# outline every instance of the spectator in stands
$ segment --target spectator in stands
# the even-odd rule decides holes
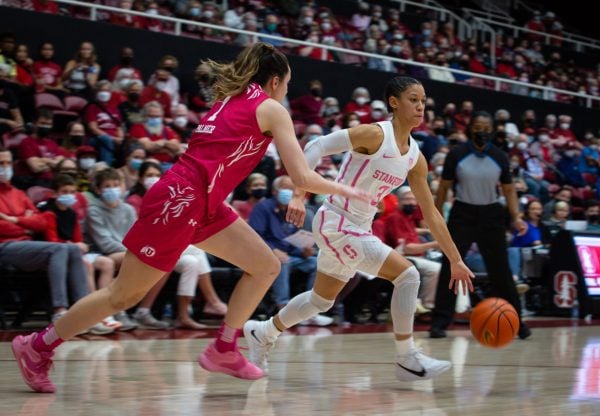
[[[112,166],[116,153],[123,141],[124,137],[121,115],[117,107],[111,103],[111,83],[107,80],[101,80],[96,85],[94,98],[89,102],[84,111],[83,119],[91,136],[90,144],[98,150],[100,160]]]
[[[33,11],[52,14],[59,14],[59,8],[57,3],[51,0],[32,0]]]
[[[600,203],[596,200],[588,200],[584,202],[585,209],[584,213],[587,224],[586,231],[600,231]]]
[[[74,58],[66,63],[62,76],[63,84],[70,93],[76,95],[86,98],[90,98],[95,90],[101,68],[97,61],[94,45],[90,42],[82,42],[77,53]]]
[[[148,156],[157,159],[161,164],[163,171],[168,170],[176,160],[181,152],[181,146],[180,139],[173,130],[166,125],[163,116],[163,111],[160,103],[154,101],[146,103],[143,110],[144,118],[144,122],[133,125],[130,131],[130,136],[144,147]]]
[[[257,32],[257,18],[255,14],[251,12],[246,12],[243,18],[243,29],[250,32]],[[258,41],[258,35],[238,34],[234,41],[234,44],[242,47],[246,47],[255,43]]]
[[[573,195],[573,189],[569,186],[564,186],[559,189],[557,193],[553,197],[553,199],[546,203],[543,208],[543,212],[542,219],[545,220],[549,219],[554,211],[556,203],[560,201],[564,201],[565,202],[570,203]]]
[[[137,218],[134,208],[122,200],[123,194],[122,186],[123,182],[121,176],[117,170],[111,168],[98,172],[94,179],[94,191],[98,197],[90,201],[86,223],[89,236],[98,252],[114,260],[116,271],[120,268],[126,249],[122,242],[125,235]]]
[[[464,100],[461,104],[461,110],[453,116],[454,129],[460,132],[465,133],[466,127],[470,122],[473,111],[474,106],[472,101],[468,100]]]
[[[17,165],[17,173],[14,184],[21,189],[26,189],[32,186],[50,187],[53,177],[52,169],[64,158],[65,154],[55,141],[49,137],[53,128],[53,114],[51,110],[45,109],[40,109],[36,117],[32,134],[21,141],[18,151],[20,161]]]
[[[36,84],[35,77],[33,70],[33,62],[29,55],[29,50],[27,45],[23,44],[19,44],[16,49],[15,56],[15,60],[17,67],[17,71],[16,80],[21,87],[22,93],[25,89],[29,95],[32,95]]]
[[[10,32],[5,32],[0,35],[0,65],[7,65],[3,77],[9,84],[5,87],[14,87],[14,83],[17,75],[16,63],[14,57],[15,57],[16,39],[14,34]]]
[[[0,64],[0,137],[6,133],[19,129],[23,126],[23,119],[18,104],[18,100],[16,96],[13,92],[7,77],[10,71],[10,67],[6,64]]]
[[[306,288],[312,288],[316,272],[316,251],[314,245],[302,248],[296,247],[284,240],[298,231],[296,226],[285,221],[285,214],[293,193],[294,186],[289,176],[284,176],[277,177],[273,184],[273,196],[258,203],[251,212],[249,219],[249,224],[264,240],[281,262],[281,271],[271,288],[272,296],[278,310],[287,304],[290,298],[290,275],[294,270],[298,270],[306,274]],[[322,326],[331,324],[333,319],[318,314],[318,318],[306,323]]]
[[[171,75],[169,71],[159,68],[154,72],[153,79],[157,82],[147,85],[142,91],[139,100],[139,104],[142,106],[151,101],[157,101],[162,107],[165,118],[170,119],[171,117],[171,108],[172,100],[170,94],[165,91],[166,82],[169,80]]]
[[[202,117],[212,106],[213,102],[213,92],[212,87],[215,81],[214,75],[209,65],[202,63],[196,68],[195,75],[196,84],[193,87],[189,97],[190,109],[196,113],[197,113],[198,117]]]
[[[571,207],[569,203],[565,201],[557,201],[554,206],[551,217],[544,221],[544,225],[550,228],[550,232],[553,234],[559,229],[565,229],[566,222],[569,218],[571,213]]]
[[[180,102],[180,83],[178,78],[173,74],[176,72],[179,65],[177,58],[171,55],[165,55],[159,60],[158,68],[150,78],[148,82],[149,85],[154,85],[157,90],[167,93],[171,99],[170,106],[171,110]]]
[[[382,121],[388,120],[388,114],[386,106],[384,102],[380,100],[373,100],[371,103],[371,110],[368,123],[372,123]]]
[[[140,104],[140,96],[143,89],[143,83],[139,80],[133,80],[128,83],[124,92],[126,93],[126,99],[118,105],[118,109],[126,130],[129,131],[132,125],[143,121],[142,108]]]
[[[546,27],[542,21],[541,14],[538,10],[534,10],[531,19],[527,21],[525,25],[525,29],[536,32],[541,32],[543,33],[526,33],[526,36],[532,41],[542,41],[544,38],[543,32],[547,32],[546,31]]]
[[[230,28],[240,29],[244,29],[244,25],[243,18],[246,11],[244,4],[240,4],[235,7],[232,7],[225,11],[223,18],[224,25]]]
[[[85,271],[80,250],[76,245],[56,243],[41,241],[34,241],[34,236],[42,234],[46,231],[47,225],[46,215],[40,213],[23,191],[17,189],[11,186],[11,179],[13,175],[12,160],[12,154],[6,149],[0,147],[0,263],[3,267],[11,266],[24,271],[47,271],[50,288],[53,312],[52,321],[58,319],[66,310],[70,303],[66,287],[70,288],[70,298],[73,303],[89,293]]]
[[[445,52],[438,52],[435,56],[434,63],[440,68],[427,68],[428,75],[429,79],[437,81],[445,82],[454,83],[456,80],[452,72],[444,69],[449,67],[448,61]]]
[[[231,204],[241,218],[247,222],[254,207],[267,196],[268,188],[267,177],[261,173],[256,172],[249,175],[245,182],[245,186],[244,188],[247,199],[243,200],[233,200]]]
[[[264,20],[263,27],[259,32],[262,34],[265,34],[273,36],[283,36],[278,30],[279,23],[279,19],[276,14],[267,14]],[[284,41],[270,38],[260,37],[258,41],[271,44],[276,47],[284,46]]]
[[[437,283],[442,263],[428,259],[425,255],[429,250],[439,250],[439,244],[435,241],[422,242],[417,232],[417,228],[412,216],[417,208],[416,199],[409,186],[401,186],[397,192],[399,205],[397,209],[385,219],[384,242],[398,251],[415,265],[420,274],[421,281],[417,305],[417,315],[429,312],[434,306]]]
[[[125,162],[123,166],[117,169],[123,178],[124,188],[127,190],[131,189],[138,181],[140,167],[146,158],[146,151],[141,143],[133,142],[128,145]]]
[[[90,186],[89,180],[88,178],[97,162],[97,157],[98,153],[93,147],[88,145],[84,145],[79,148],[76,153],[77,163],[79,170],[79,190],[83,192],[88,190]]]
[[[186,143],[191,136],[198,123],[196,118],[194,116],[193,123],[190,119],[190,113],[187,106],[184,104],[179,104],[173,111],[173,121],[170,126],[176,135],[180,137],[182,143]],[[185,148],[182,144],[182,152]]]
[[[133,65],[134,57],[134,50],[130,47],[122,47],[119,53],[119,63],[111,68],[108,74],[107,79],[115,84],[114,88],[125,91],[128,87],[130,82],[134,80],[142,80],[142,74],[140,70]]]
[[[80,190],[81,183],[82,179],[80,170],[78,169],[76,160],[72,158],[65,158],[57,164],[54,170],[55,172],[55,178],[59,175],[68,175],[74,178],[77,188],[77,192],[75,193],[76,203],[70,207],[76,212],[79,223],[83,224],[86,217],[87,216],[88,202],[84,194]]]
[[[509,111],[505,109],[499,109],[494,113],[494,118],[496,126],[504,126],[504,131],[506,132],[507,138],[510,142],[516,140],[520,132],[516,124],[511,121],[511,115]]]
[[[580,150],[575,148],[568,148],[559,153],[561,154],[560,158],[556,163],[556,168],[562,175],[562,180],[564,184],[570,185],[576,188],[585,187],[586,183],[580,171]]]
[[[582,150],[580,157],[580,165],[579,169],[582,174],[587,174],[598,177],[600,174],[600,138],[594,137],[593,133],[589,133],[586,138],[587,144]]]
[[[62,67],[54,61],[54,45],[50,42],[43,42],[39,48],[39,57],[41,58],[33,63],[33,71],[37,85],[36,92],[48,92],[60,96],[64,95],[64,89],[62,83]]]
[[[63,152],[66,157],[74,158],[79,147],[85,144],[86,140],[85,133],[85,127],[81,122],[77,121],[73,121],[68,123],[65,134],[61,142],[60,146]]]
[[[370,25],[371,17],[369,14],[370,6],[367,2],[362,1],[358,3],[358,8],[357,12],[352,15],[351,20],[351,25],[357,30],[361,32],[365,32]]]
[[[368,89],[364,87],[358,87],[353,90],[351,100],[343,108],[342,113],[355,113],[359,118],[360,123],[367,123],[370,115],[371,110],[370,103],[371,99],[370,94]]]
[[[541,219],[542,219],[543,207],[539,200],[533,199],[526,204],[524,211],[524,219],[527,224],[527,230],[525,234],[520,234],[514,229],[510,245],[513,247],[532,247],[542,244],[542,235],[541,228],[543,225]]]
[[[47,224],[46,239],[51,242],[75,244],[80,250],[87,273],[89,289],[91,291],[108,286],[114,277],[114,260],[96,253],[90,253],[88,245],[84,243],[80,223],[75,212],[72,208],[77,202],[76,194],[77,190],[77,184],[75,178],[69,175],[58,174],[53,181],[53,188],[56,193],[56,197],[44,202],[40,209],[43,212],[47,213]],[[123,328],[123,324],[110,316],[89,329],[91,333],[100,335],[110,333],[117,329],[130,330],[136,327],[129,322],[127,327]],[[96,271],[99,275],[96,284]]]
[[[297,98],[289,101],[292,112],[293,118],[307,124],[322,124],[323,121],[321,117],[323,105],[323,87],[321,81],[316,79],[314,79],[308,82],[308,89],[309,93],[302,95]]]
[[[310,45],[302,45],[297,48],[297,54],[304,57],[308,57],[312,59],[324,61],[333,61],[334,59],[332,53],[327,49]],[[311,30],[308,34],[305,40],[314,44],[325,43],[319,31],[320,30]]]
[[[142,16],[134,15],[127,13],[120,13],[110,12],[110,23],[112,24],[130,27],[138,29],[146,29],[146,19]],[[124,10],[131,10],[132,6],[131,0],[121,0],[119,3],[119,7]],[[109,80],[113,81],[115,77],[111,78],[109,74]]]

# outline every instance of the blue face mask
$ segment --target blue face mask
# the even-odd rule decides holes
[[[293,191],[289,189],[280,189],[277,194],[276,198],[278,202],[282,205],[288,205],[291,200],[293,195]]]
[[[109,203],[118,201],[120,199],[121,195],[121,188],[119,187],[112,187],[110,188],[106,188],[102,190],[101,196],[104,201]]]
[[[72,207],[77,201],[77,200],[74,194],[61,194],[63,195],[59,195],[56,199],[56,202],[64,206],[68,207]]]
[[[148,127],[160,127],[162,124],[162,118],[160,117],[151,117],[147,119],[146,123]]]
[[[139,167],[140,169],[142,163],[143,163],[141,159],[131,159],[129,163],[130,168],[134,170],[139,170]]]

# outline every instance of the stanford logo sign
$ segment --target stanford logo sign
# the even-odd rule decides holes
[[[554,293],[553,300],[556,307],[561,308],[572,308],[577,297],[577,276],[572,271],[558,271],[554,277]]]

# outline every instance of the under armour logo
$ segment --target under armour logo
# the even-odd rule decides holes
[[[190,225],[194,227],[197,225],[197,221],[196,221],[192,219],[190,219],[188,223]]]
[[[149,246],[145,246],[140,250],[140,254],[141,253],[148,257],[152,257],[156,254],[156,250],[153,247]]]

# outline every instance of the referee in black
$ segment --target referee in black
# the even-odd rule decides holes
[[[505,220],[506,216],[505,207],[499,203],[498,183],[500,183],[515,229],[521,233],[526,231],[527,225],[520,217],[517,198],[512,182],[507,155],[491,143],[493,127],[491,114],[484,112],[476,112],[466,130],[469,141],[452,148],[446,157],[441,181],[436,196],[436,205],[440,213],[448,191],[452,186],[455,192],[455,199],[448,220],[448,229],[463,259],[472,243],[476,242],[482,255],[495,296],[505,299],[513,305],[520,315],[520,303],[508,261]],[[430,333],[431,338],[446,338],[446,329],[452,321],[455,309],[456,295],[448,289],[450,281],[450,263],[444,255],[438,283]],[[531,336],[531,331],[524,323],[520,321],[519,337],[523,339]]]

